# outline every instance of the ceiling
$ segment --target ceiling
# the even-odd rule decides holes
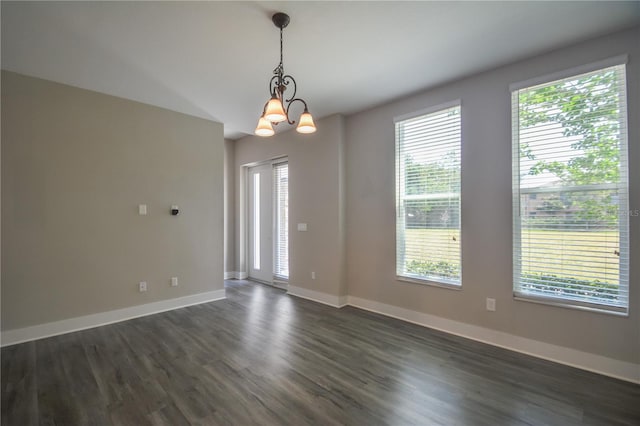
[[[21,73],[146,103],[225,123],[225,137],[235,139],[252,133],[268,94],[268,82],[279,59],[279,33],[269,17],[278,10],[291,15],[291,22],[284,32],[284,70],[298,81],[298,95],[308,102],[311,113],[317,118],[337,113],[350,114],[420,90],[586,39],[640,24],[640,2],[257,2],[10,2],[2,1],[2,68]]]

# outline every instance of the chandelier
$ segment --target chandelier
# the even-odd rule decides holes
[[[290,23],[290,17],[284,13],[275,13],[272,17],[273,24],[280,29],[280,62],[273,72],[274,74],[269,83],[270,98],[265,104],[262,115],[259,119],[258,124],[255,130],[256,135],[265,137],[271,136],[275,133],[272,126],[285,121],[293,126],[296,122],[290,119],[289,112],[292,104],[299,102],[303,104],[304,110],[299,119],[296,129],[299,133],[312,133],[316,131],[316,128],[306,102],[300,98],[296,98],[296,80],[290,75],[285,74],[283,63],[283,29]],[[285,98],[284,92],[289,86],[292,90],[291,95]]]

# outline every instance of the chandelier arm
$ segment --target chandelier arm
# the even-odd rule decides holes
[[[289,110],[292,104],[297,101],[301,102],[304,106],[304,111],[307,112],[308,110],[307,104],[303,99],[299,98],[295,98],[290,101],[289,102],[286,109],[287,120],[288,124],[292,125],[296,123],[295,120],[290,120],[289,117]]]
[[[294,100],[296,95],[297,89],[297,84],[294,78],[290,75],[284,75],[282,81],[285,86],[287,86],[291,83],[293,83],[293,92],[290,97],[285,101],[288,102],[292,102],[293,98]]]
[[[279,77],[278,75],[274,75],[270,80],[269,85],[269,92],[271,96],[277,95],[275,96],[279,97],[279,92],[278,88],[280,87],[279,81]]]

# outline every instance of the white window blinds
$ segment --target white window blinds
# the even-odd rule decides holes
[[[273,166],[274,188],[275,206],[274,204],[275,215],[274,219],[275,223],[275,244],[274,251],[275,255],[274,264],[274,279],[279,280],[288,280],[289,274],[288,235],[288,163],[280,163]]]
[[[461,135],[460,106],[458,102],[454,106],[443,107],[434,112],[396,121],[396,272],[399,277],[457,285],[461,283],[460,240],[460,173]]]
[[[629,227],[625,66],[619,65],[517,90],[512,92],[513,153],[514,291],[516,296],[555,303],[626,312],[628,305]]]

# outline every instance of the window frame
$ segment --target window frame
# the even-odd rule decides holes
[[[513,207],[512,242],[512,265],[513,269],[512,284],[513,296],[515,300],[621,316],[629,316],[629,301],[630,282],[628,272],[625,281],[619,280],[618,285],[622,287],[620,291],[626,293],[625,305],[617,305],[557,296],[526,293],[519,290],[522,262],[518,262],[517,256],[520,252],[522,229],[520,213],[521,196],[534,193],[566,191],[581,191],[615,189],[622,190],[623,194],[618,201],[618,223],[621,259],[623,252],[627,262],[626,267],[630,268],[631,260],[630,256],[629,217],[625,214],[629,209],[629,156],[628,133],[628,94],[626,65],[628,61],[628,54],[610,58],[512,84],[508,87],[511,95],[512,157],[512,203]],[[607,183],[572,186],[567,185],[552,187],[520,188],[520,158],[519,91],[568,79],[577,78],[584,74],[600,71],[623,65],[625,79],[618,89],[626,91],[621,94],[621,109],[625,110],[620,115],[620,179],[618,183]]]
[[[462,234],[462,103],[461,99],[457,99],[400,116],[394,117],[394,144],[395,168],[394,172],[395,196],[395,270],[396,280],[406,282],[455,290],[462,290],[462,243],[458,242],[458,256],[460,264],[460,274],[459,279],[448,279],[440,277],[403,274],[398,270],[399,256],[404,258],[404,254],[400,247],[399,240],[404,234],[406,219],[404,214],[400,215],[401,188],[404,188],[404,179],[402,175],[403,165],[400,157],[401,151],[398,133],[398,124],[413,119],[440,112],[457,107],[459,116],[459,129],[460,137],[458,143],[458,150],[460,154],[460,190],[458,194],[458,233]]]

